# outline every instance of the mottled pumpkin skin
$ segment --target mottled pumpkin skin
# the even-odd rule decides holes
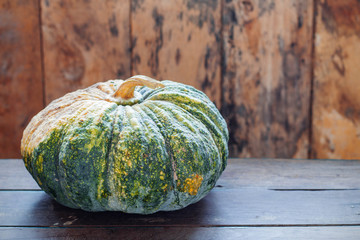
[[[159,211],[168,211],[180,209],[198,201],[210,191],[225,168],[228,154],[228,130],[225,122],[215,106],[204,93],[186,85],[170,81],[162,81],[164,88],[152,89],[145,87],[136,87],[135,98],[128,100],[117,100],[111,97],[123,82],[122,80],[109,80],[111,81],[96,84],[88,88],[70,93],[54,101],[32,119],[24,132],[21,144],[21,149],[25,166],[43,190],[63,205],[88,211],[121,211],[131,213],[149,214]]]

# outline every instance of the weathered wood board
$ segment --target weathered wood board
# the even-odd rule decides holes
[[[218,187],[224,187],[228,189],[260,187],[279,191],[293,189],[291,190],[305,191],[354,189],[358,189],[360,185],[360,178],[358,178],[360,171],[360,165],[358,160],[308,160],[296,159],[292,160],[288,159],[244,159],[232,158],[228,160],[228,165],[217,183]],[[27,171],[22,160],[15,159],[9,160],[0,160],[0,190],[15,190],[19,191],[24,190],[28,191],[32,190],[36,191],[40,190],[39,186]],[[317,177],[316,181],[312,180]]]
[[[122,79],[130,76],[130,39],[129,18],[130,0],[121,1],[111,0],[100,1],[94,0],[83,1],[69,0],[41,0],[41,10],[43,38],[44,57],[45,81],[46,104],[55,99],[71,91],[86,87],[97,82],[118,78]]]
[[[360,74],[360,2],[355,0],[291,0],[287,1],[263,0],[211,0],[207,1],[191,0],[176,1],[158,0],[106,0],[102,1],[92,0],[81,1],[71,0],[0,0],[0,158],[20,157],[19,147],[23,129],[34,115],[53,100],[71,91],[88,86],[96,82],[117,78],[125,78],[137,74],[144,74],[159,79],[170,79],[191,85],[205,92],[221,111],[227,121],[230,134],[230,155],[239,157],[322,158],[360,159],[360,90],[358,78]]]
[[[39,5],[37,0],[22,0],[18,1],[6,0],[0,0],[0,157],[20,157],[20,142],[23,131],[27,124],[34,115],[43,108],[43,93],[40,38]]]
[[[287,1],[234,0],[224,1],[223,16],[224,56],[224,78],[222,88],[223,96],[221,106],[222,112],[227,120],[230,133],[230,148],[232,156],[245,157],[268,157],[307,158],[309,145],[311,74],[312,31],[313,21],[313,0],[299,1]]]
[[[168,79],[188,84],[193,86],[205,92],[209,97],[219,108],[221,95],[221,1],[214,0],[208,1],[199,1],[189,0],[179,1],[157,0],[132,0],[131,12],[132,54],[133,74],[141,74],[148,75],[160,80]]]
[[[57,203],[42,191],[29,185],[24,180],[30,177],[22,165],[14,164],[14,160],[0,160],[0,167],[6,167],[13,170],[15,176],[18,180],[18,184],[14,184],[11,178],[0,179],[0,226],[26,227],[130,227],[159,227],[163,226],[192,227],[198,227],[293,226],[303,227],[310,226],[343,226],[347,225],[360,226],[360,206],[359,202],[360,194],[358,173],[360,169],[360,161],[268,159],[231,159],[226,170],[217,183],[216,187],[203,199],[197,203],[178,211],[168,212],[161,212],[150,215],[126,214],[119,212],[101,212],[93,213],[64,207]]]
[[[97,239],[130,239],[134,240],[141,239],[172,239],[181,240],[185,239],[204,240],[211,240],[256,239],[283,239],[302,240],[306,239],[321,240],[356,239],[360,234],[360,226],[334,226],[326,227],[322,226],[314,227],[291,227],[287,226],[283,227],[280,226],[260,227],[249,226],[245,227],[178,227],[114,227],[60,228],[53,227],[49,228],[39,227],[33,227],[29,228],[23,227],[4,227],[0,228],[0,235],[5,239]]]
[[[312,158],[327,158],[360,159],[360,57],[360,2],[355,0],[338,1],[332,0],[322,0],[317,2],[316,30],[315,35],[314,74],[314,85],[313,118],[312,127],[313,131],[312,138]]]
[[[202,200],[181,210],[168,212],[160,212],[149,215],[127,214],[119,212],[85,212],[81,210],[68,208],[59,204],[42,191],[0,191],[0,226],[66,227],[105,226],[111,227],[118,226],[140,226],[144,227],[159,226],[192,226],[196,227],[205,226],[213,227],[218,226],[280,225],[295,225],[299,226],[320,225],[360,225],[360,220],[358,199],[360,198],[360,190],[320,191],[276,191],[264,188],[248,188],[230,189],[216,187]],[[21,199],[21,201],[13,201],[13,199]]]
[[[228,166],[215,187],[206,197],[197,203],[177,211],[156,213],[149,215],[127,214],[119,212],[88,212],[64,207],[58,204],[36,186],[29,184],[29,182],[35,183],[27,172],[20,159],[0,159],[0,239],[38,239],[42,238],[69,239],[75,238],[106,239],[122,238],[131,239],[289,239],[358,239],[360,232],[360,195],[358,174],[360,170],[360,162],[355,160],[312,160],[290,159],[229,159]]]

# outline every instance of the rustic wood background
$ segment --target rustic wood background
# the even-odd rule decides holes
[[[159,79],[169,79],[189,84],[204,91],[214,102],[227,120],[230,136],[230,151],[232,157],[325,158],[360,159],[360,72],[360,2],[356,0],[287,0],[283,1],[267,0],[183,0],[179,1],[157,0],[0,0],[0,158],[20,158],[19,148],[22,131],[33,116],[51,101],[73,90],[86,87],[96,82],[117,78],[123,79],[136,74],[144,74]]]

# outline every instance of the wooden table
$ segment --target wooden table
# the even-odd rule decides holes
[[[122,239],[279,239],[360,239],[360,161],[350,160],[301,160],[279,159],[230,159],[227,168],[213,190],[201,201],[182,210],[171,212],[163,212],[150,215],[136,215],[117,212],[105,212],[93,213],[67,208],[57,203],[42,191],[27,172],[21,160],[5,160],[0,160],[0,239],[60,238],[65,239],[79,238],[84,239],[104,239],[111,238]]]

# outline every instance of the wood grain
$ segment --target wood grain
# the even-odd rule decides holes
[[[217,185],[227,189],[257,187],[262,187],[267,189],[282,190],[297,190],[312,191],[329,190],[352,189],[358,189],[360,186],[360,178],[358,177],[360,173],[360,162],[355,160],[312,160],[290,159],[242,159],[234,158],[229,160],[227,167],[218,181]]]
[[[42,16],[42,25],[44,49],[44,56],[46,99],[47,104],[52,100],[61,96],[68,92],[86,87],[97,82],[118,78],[126,78],[130,76],[130,59],[129,16],[130,0],[121,1],[111,0],[100,1],[92,0],[85,1],[65,0],[41,0]]]
[[[162,239],[187,240],[191,239],[198,240],[203,240],[254,239],[284,239],[301,240],[305,239],[320,240],[355,239],[360,235],[360,226],[348,226],[344,227],[336,226],[334,227],[218,227],[214,228],[202,227],[139,227],[101,228],[95,227],[91,228],[42,228],[4,227],[0,228],[0,235],[4,239],[71,239],[125,239],[130,240],[151,239]]]
[[[23,160],[15,159],[0,159],[0,190],[40,190],[38,185],[32,177],[25,167]]]
[[[133,50],[132,54],[133,74],[141,74],[148,75],[160,80],[168,79],[188,84],[193,86],[205,92],[209,97],[219,108],[221,95],[221,1],[214,0],[206,1],[189,0],[179,1],[157,0],[132,0],[131,20],[132,44]]]
[[[11,158],[20,157],[20,142],[23,131],[29,121],[37,112],[43,108],[43,94],[40,43],[39,12],[38,0],[22,0],[18,1],[6,0],[0,0],[0,157],[4,157]]]
[[[360,185],[360,165],[359,161],[353,160],[325,160],[275,159],[235,159],[228,159],[228,165],[217,183],[218,187],[225,189],[234,189],[242,187],[246,188],[253,187],[262,187],[268,189],[287,190],[285,189],[314,191],[322,190],[357,189]],[[10,159],[8,160],[0,160],[0,190],[39,190],[39,187],[25,168],[22,160]]]
[[[13,184],[0,179],[0,226],[25,226],[78,227],[105,226],[109,227],[122,226],[142,226],[146,227],[155,226],[201,227],[230,226],[236,227],[245,226],[281,226],[356,225],[360,225],[360,207],[358,199],[360,198],[360,181],[358,177],[360,170],[360,161],[321,160],[247,159],[231,159],[227,168],[217,183],[216,187],[201,201],[178,211],[170,212],[162,212],[151,215],[126,214],[119,212],[107,212],[91,213],[64,207],[57,203],[36,187],[28,188],[20,186],[29,175],[21,164],[13,164],[20,160],[0,160],[0,167],[5,167],[14,172],[14,176],[18,179],[19,185]]]
[[[310,111],[312,31],[313,13],[313,0],[299,1],[286,1],[234,0],[232,1],[225,1],[223,13],[224,57],[224,81],[222,87],[223,94],[222,107],[222,112],[227,120],[230,131],[230,148],[232,156],[249,157],[308,158]]]
[[[360,2],[353,0],[340,1],[328,0],[317,1],[317,9],[315,43],[314,76],[313,126],[312,149],[312,157],[317,158],[327,158],[360,159],[360,86],[359,82],[360,70],[360,17]]]
[[[125,214],[120,212],[86,212],[61,206],[43,192],[36,189],[18,190],[16,184],[6,190],[1,184],[8,184],[0,179],[0,222],[0,239],[34,239],[45,238],[76,239],[80,238],[101,239],[121,238],[132,239],[275,239],[357,239],[360,232],[360,184],[358,176],[360,169],[360,162],[348,160],[302,160],[280,159],[230,159],[228,167],[214,189],[202,200],[181,210],[170,212],[161,212],[150,215]],[[5,168],[14,172],[14,176],[20,181],[29,177],[20,160],[4,160],[0,161],[0,177],[4,174]]]
[[[70,226],[74,227],[97,226],[107,226],[111,227],[118,226],[169,226],[196,227],[205,226],[209,227],[222,226],[276,225],[295,225],[299,226],[318,225],[360,225],[360,207],[359,202],[360,190],[305,191],[278,191],[261,188],[241,188],[228,190],[217,187],[210,192],[206,197],[197,203],[180,210],[171,212],[161,212],[150,215],[127,214],[119,212],[86,212],[65,207],[57,203],[42,191],[0,191],[0,226]]]
[[[230,132],[230,153],[232,157],[303,158],[360,159],[360,103],[358,78],[360,69],[360,2],[355,0],[303,0],[276,1],[272,0],[187,0],[179,1],[155,0],[82,0],[0,0],[0,158],[20,158],[19,148],[22,131],[33,116],[51,101],[71,91],[113,78],[125,78],[135,74],[145,74],[158,79],[169,79],[192,85],[205,92],[221,111],[227,121]],[[314,77],[312,97],[311,83],[312,67]]]

